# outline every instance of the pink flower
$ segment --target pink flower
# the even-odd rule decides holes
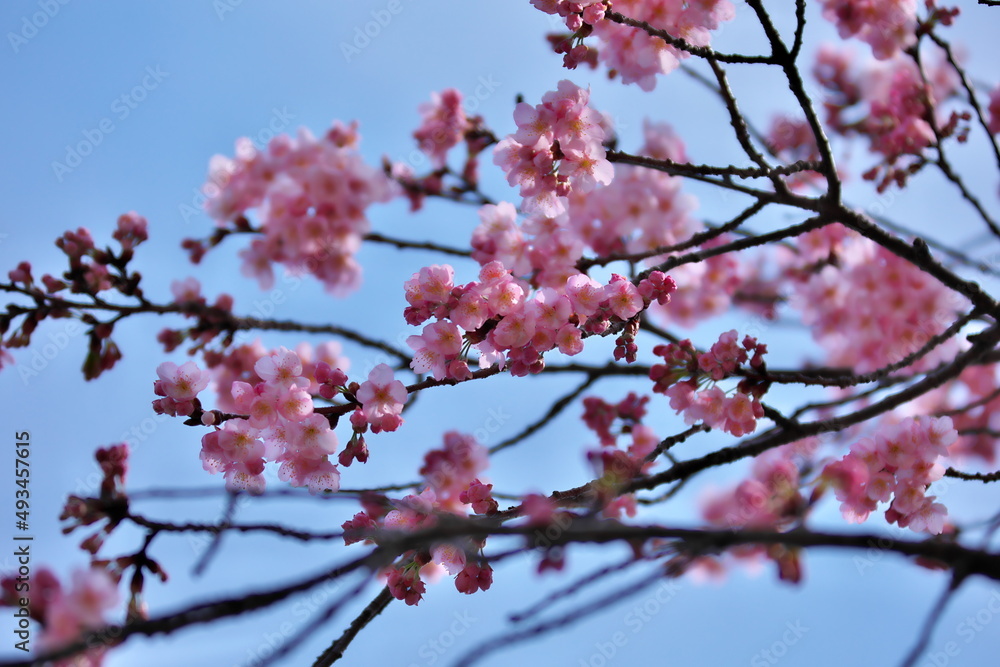
[[[228,469],[224,476],[227,490],[234,492],[245,492],[255,495],[260,495],[265,491],[266,482],[262,474],[263,470],[262,464],[259,471],[245,463],[237,463]]]
[[[467,594],[472,594],[479,590],[487,590],[491,587],[493,579],[493,569],[488,565],[479,565],[475,563],[468,563],[455,579],[455,584],[458,591]]]
[[[346,126],[337,122],[320,138],[302,127],[294,138],[283,135],[274,138],[259,151],[248,138],[238,139],[235,158],[216,156],[209,164],[209,179],[203,189],[207,197],[205,208],[213,218],[222,224],[234,221],[251,209],[256,208],[262,234],[240,253],[245,274],[257,278],[266,288],[273,284],[272,262],[284,263],[292,272],[311,272],[333,294],[343,294],[357,288],[362,273],[355,256],[370,225],[364,213],[372,204],[389,201],[399,191],[382,171],[365,163],[357,150],[359,141],[356,123]]]
[[[413,307],[435,306],[446,303],[450,296],[453,285],[454,269],[449,265],[433,265],[423,268],[412,276],[404,285],[406,299]]]
[[[423,116],[423,123],[419,129],[414,132],[414,136],[423,152],[431,157],[433,165],[438,168],[445,164],[447,151],[461,141],[469,124],[462,106],[462,94],[454,89],[447,89],[439,93],[431,93],[431,102],[420,106],[420,111]]]
[[[422,336],[411,336],[407,338],[407,344],[415,353],[411,361],[410,366],[415,373],[422,374],[430,372],[435,379],[444,379],[447,375],[448,359],[441,353],[429,346]]]
[[[990,95],[989,111],[990,115],[989,126],[989,130],[994,134],[1000,134],[1000,84],[992,92]]]
[[[490,484],[484,484],[477,478],[471,482],[466,490],[461,492],[459,498],[460,502],[472,505],[473,511],[477,514],[489,514],[498,510],[498,504],[496,500],[492,498],[491,491],[494,485]]]
[[[120,600],[117,586],[105,570],[91,568],[87,570],[76,570],[72,576],[72,587],[66,596],[65,601],[68,607],[83,626],[92,628],[101,626],[104,622],[104,615],[107,610],[116,606]]]
[[[871,45],[876,59],[885,60],[916,43],[915,31],[917,26],[915,0],[821,0],[824,6],[823,17],[835,23],[842,38],[856,36]]]
[[[297,422],[301,421],[313,413],[314,408],[312,398],[308,392],[301,388],[296,386],[293,386],[281,389],[277,396],[276,402],[278,413],[286,419],[292,422]]]
[[[325,416],[318,414],[312,414],[290,427],[290,435],[293,441],[295,451],[300,455],[313,459],[320,459],[335,453],[338,443],[336,435],[330,427],[329,422]]]
[[[296,353],[280,346],[277,351],[270,355],[261,358],[254,364],[254,370],[260,378],[267,382],[285,387],[296,385],[301,387],[308,386],[308,381],[301,377],[303,370],[302,361]]]
[[[317,464],[315,468],[308,473],[305,478],[305,483],[311,494],[316,495],[327,491],[335,493],[340,490],[340,474],[336,466],[327,460],[324,459]]]
[[[462,334],[457,325],[449,321],[443,320],[425,326],[422,336],[425,346],[447,357],[454,357],[461,352],[463,341]]]
[[[368,380],[360,385],[356,395],[357,400],[362,404],[365,416],[374,429],[390,431],[395,430],[399,424],[399,416],[407,397],[407,391],[402,382],[395,380],[392,369],[387,364],[379,364],[369,373]]]
[[[477,331],[489,318],[489,306],[487,300],[481,294],[474,290],[469,290],[459,298],[457,305],[451,310],[450,317],[453,322],[467,331]]]
[[[230,461],[242,462],[261,459],[264,453],[264,443],[259,439],[260,431],[252,426],[249,421],[241,419],[229,419],[218,433],[218,446]]]
[[[210,377],[208,373],[200,370],[195,362],[189,361],[179,367],[172,362],[164,362],[158,366],[157,371],[159,378],[156,389],[163,395],[178,401],[186,401],[195,398],[199,392],[206,388]]]
[[[459,574],[465,567],[466,563],[466,555],[464,550],[452,544],[443,544],[435,547],[432,551],[432,560],[444,567],[448,574],[453,575]]]
[[[605,296],[604,287],[590,277],[583,274],[578,274],[569,278],[566,284],[566,293],[569,298],[574,311],[579,317],[584,318],[588,317],[596,312]]]
[[[643,310],[643,300],[636,286],[623,276],[613,273],[611,280],[604,288],[604,299],[608,301],[610,310],[622,320],[629,320]]]
[[[179,304],[190,303],[204,303],[204,299],[201,295],[201,287],[199,281],[193,277],[189,277],[181,281],[173,281],[171,284],[171,291],[175,302]]]
[[[722,427],[726,432],[738,437],[745,435],[754,431],[756,427],[756,420],[763,417],[763,409],[759,402],[738,391],[725,403],[725,414]]]
[[[120,599],[116,584],[106,570],[95,568],[73,572],[70,590],[62,589],[54,579],[47,588],[52,597],[47,600],[43,610],[43,629],[37,641],[44,652],[54,650],[79,639],[84,632],[97,629],[106,624],[105,613],[119,604]],[[102,663],[106,647],[100,646],[75,657],[74,664],[96,667]]]
[[[572,324],[568,323],[561,326],[556,334],[555,341],[561,353],[571,356],[578,354],[583,351],[584,347],[582,339],[582,333],[579,328]]]
[[[556,511],[556,505],[547,497],[539,494],[531,493],[523,497],[521,508],[523,515],[528,518],[528,522],[533,525],[547,525],[552,522]]]
[[[594,189],[599,185],[608,185],[612,182],[615,173],[613,165],[606,159],[606,152],[601,145],[587,145],[577,148],[564,148],[564,157],[560,164],[560,173],[572,182],[574,190],[578,192],[588,192]]]

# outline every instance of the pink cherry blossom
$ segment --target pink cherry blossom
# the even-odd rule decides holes
[[[916,0],[822,0],[824,18],[835,23],[842,38],[856,36],[870,45],[876,58],[885,60],[916,43]]]
[[[359,141],[356,123],[346,127],[337,121],[323,137],[318,138],[302,127],[294,138],[284,135],[276,137],[260,150],[246,137],[237,142],[235,159],[216,155],[209,165],[209,179],[204,187],[207,212],[221,224],[232,222],[239,228],[239,218],[251,209],[257,209],[262,235],[240,253],[245,274],[258,279],[263,287],[270,288],[273,283],[272,263],[282,263],[295,273],[308,271],[317,277],[332,294],[341,295],[357,289],[362,272],[354,256],[370,226],[364,212],[373,204],[388,201],[399,192],[382,171],[364,163],[357,149]]]
[[[395,380],[392,369],[387,364],[379,364],[369,373],[368,380],[361,385],[356,394],[358,401],[362,404],[365,416],[374,429],[390,431],[395,430],[399,424],[398,418],[407,398],[407,391],[402,382]]]
[[[614,273],[610,282],[605,286],[603,296],[608,301],[610,310],[618,317],[623,320],[629,320],[643,310],[643,300],[636,286],[626,278]]]
[[[309,384],[307,382],[303,383],[301,376],[303,369],[301,360],[296,353],[281,346],[277,351],[270,355],[260,358],[254,366],[254,370],[260,378],[266,382],[284,386]]]
[[[171,362],[165,362],[159,365],[157,369],[158,380],[157,388],[163,395],[179,401],[186,401],[195,398],[197,394],[206,388],[210,378],[209,374],[199,369],[196,363],[191,360],[179,366]]]
[[[444,167],[447,152],[461,141],[469,125],[462,104],[462,95],[458,90],[450,88],[438,93],[431,93],[431,102],[421,105],[419,110],[423,117],[423,124],[414,132],[414,136],[423,152],[430,156],[435,167]]]

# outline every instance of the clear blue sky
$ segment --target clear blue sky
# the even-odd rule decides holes
[[[272,130],[292,131],[301,124],[320,134],[335,119],[361,121],[362,151],[371,162],[410,155],[418,105],[442,87],[485,91],[477,110],[497,132],[509,132],[515,95],[534,101],[564,77],[593,88],[592,104],[614,115],[626,147],[635,148],[643,117],[672,122],[683,134],[693,161],[727,163],[738,158],[720,109],[679,74],[663,80],[654,95],[605,81],[600,73],[564,71],[542,37],[550,22],[526,2],[488,3],[398,0],[399,13],[385,13],[390,1],[265,3],[233,0],[167,3],[16,1],[0,5],[0,80],[7,95],[0,110],[5,204],[0,215],[0,269],[30,258],[38,276],[63,270],[53,241],[64,229],[87,226],[100,243],[109,237],[118,214],[133,208],[149,219],[151,238],[137,258],[152,299],[167,300],[170,279],[194,274],[211,298],[223,290],[235,295],[237,312],[269,315],[263,294],[239,275],[235,244],[219,248],[200,267],[191,267],[179,246],[181,238],[209,234],[211,221],[190,211],[213,153],[231,154],[237,136],[266,140]],[[483,665],[600,665],[601,648],[623,636],[607,664],[734,665],[771,664],[761,652],[794,636],[780,662],[790,665],[897,664],[945,580],[875,550],[870,554],[810,553],[805,587],[778,585],[770,568],[756,575],[736,570],[722,586],[681,581],[676,591],[648,590],[560,633],[493,655]],[[115,332],[126,358],[114,372],[87,384],[79,374],[86,338],[50,321],[36,333],[36,344],[52,343],[58,353],[36,360],[38,375],[20,375],[16,366],[0,372],[3,432],[32,431],[35,546],[33,566],[48,564],[64,575],[87,560],[75,546],[87,533],[62,537],[56,517],[66,494],[94,486],[93,450],[138,432],[129,485],[133,489],[222,486],[200,468],[198,432],[173,421],[154,420],[149,407],[156,365],[167,358],[152,340],[166,322],[150,317],[125,323]],[[457,594],[449,581],[433,587],[417,609],[394,604],[355,640],[343,665],[444,665],[505,627],[505,612],[523,609],[569,577],[535,577],[534,559],[506,562],[496,573],[494,590],[469,597]],[[424,452],[439,445],[443,429],[474,431],[502,415],[492,444],[538,417],[540,403],[563,385],[548,379],[527,385],[498,380],[425,396],[402,432],[372,439],[372,462],[345,471],[344,484],[352,487],[413,479]],[[169,586],[151,585],[147,602],[156,615],[192,602],[288,581],[360,552],[335,543],[303,547],[270,539],[228,537],[204,577],[190,574],[201,547],[183,538],[162,538],[154,552],[173,576]],[[136,640],[111,654],[108,665],[247,664],[269,643],[280,643],[311,621],[326,602],[322,593],[247,618],[149,640]],[[347,300],[334,301],[310,280],[287,291],[272,315],[312,322],[342,322],[395,341],[413,332],[401,321],[403,279],[436,259],[429,255],[364,248],[365,288]],[[550,491],[587,481],[583,453],[592,440],[575,410],[523,450],[497,459],[490,473],[501,489]],[[999,618],[969,636],[962,621],[987,609],[998,588],[975,582],[956,597],[930,645],[933,653],[957,643],[948,665],[988,665],[1000,648]],[[474,210],[431,204],[420,217],[409,217],[402,201],[372,211],[374,229],[408,238],[465,242],[478,220]],[[348,510],[341,505],[288,500],[263,502],[240,515],[245,519],[282,521],[309,529],[336,528]],[[892,205],[892,214],[925,231],[954,242],[951,219],[957,205],[927,187]],[[967,13],[976,25],[973,74],[991,81],[1000,53],[990,31],[1000,13],[970,6]],[[135,508],[159,519],[215,521],[221,514],[221,498],[195,502],[145,502]],[[376,592],[374,583],[344,613],[297,649],[285,664],[308,664]],[[786,104],[767,79],[736,76],[733,81],[746,109],[760,112]],[[652,518],[685,524],[696,521],[697,488]],[[761,36],[735,24],[722,31],[725,49],[754,48]],[[583,548],[570,551],[571,578],[595,568],[598,553]],[[346,48],[376,12],[385,24],[358,52]],[[997,508],[975,506],[955,487],[946,502],[983,518]],[[700,213],[718,221],[734,204],[703,196]],[[138,546],[136,534],[125,531],[101,553],[113,555]],[[655,426],[665,435],[681,422],[661,402]],[[347,346],[356,371],[378,363],[369,352]],[[483,166],[494,194],[513,198],[490,165]],[[818,18],[810,24],[810,39],[833,34]],[[877,200],[861,186],[850,194],[867,206]],[[734,481],[744,472],[734,467],[721,473],[719,484]],[[836,508],[828,506],[819,519],[838,527]],[[608,382],[607,397],[623,397],[627,386]],[[78,161],[67,154],[82,143],[93,148]],[[463,282],[473,278],[472,263],[456,265]],[[295,337],[265,337],[268,346],[295,343]],[[787,362],[796,362],[807,348],[789,346]],[[975,183],[995,193],[996,173]],[[32,364],[31,351],[18,351],[18,364]],[[0,656],[14,655],[6,638]]]

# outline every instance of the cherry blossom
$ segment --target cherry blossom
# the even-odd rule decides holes
[[[369,373],[368,380],[362,383],[356,394],[358,401],[362,404],[365,417],[371,425],[374,432],[396,430],[402,421],[400,417],[403,405],[407,398],[407,391],[402,382],[395,380],[392,369],[387,364],[379,364]]]

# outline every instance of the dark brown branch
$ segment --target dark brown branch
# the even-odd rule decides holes
[[[465,257],[471,257],[471,252],[430,242],[420,242],[408,241],[385,236],[377,233],[368,233],[363,237],[367,241],[390,245],[400,249],[421,249],[435,252],[446,255]]]
[[[986,483],[1000,481],[1000,471],[989,473],[967,473],[959,471],[950,467],[945,472],[945,476],[970,481],[979,481]]]
[[[817,115],[793,56],[788,51],[760,0],[747,0],[747,4],[754,10],[772,47],[772,58],[783,68],[790,90],[801,108],[812,131],[821,159],[822,169],[818,170],[826,177],[827,183],[826,199],[832,203],[839,204],[842,196],[842,186],[829,140]]]
[[[931,31],[925,34],[944,51],[947,60],[958,76],[965,92],[969,103],[972,107],[979,123],[989,141],[999,169],[1000,167],[1000,144],[990,129],[982,108],[977,99],[974,88],[965,71],[955,57],[950,44]]]
[[[170,523],[154,521],[141,516],[130,513],[125,517],[138,525],[155,532],[204,532],[216,535],[229,531],[242,533],[265,532],[302,541],[321,540],[328,540],[343,537],[343,533],[339,531],[322,533],[298,530],[286,527],[280,524],[239,524],[224,522],[217,524],[187,523]]]
[[[312,667],[328,667],[341,658],[346,649],[360,631],[365,627],[390,604],[393,598],[388,588],[384,587],[379,593],[352,622],[340,637],[318,657]]]
[[[568,393],[561,397],[552,404],[547,412],[539,419],[526,427],[520,432],[491,447],[488,451],[491,455],[524,440],[542,428],[565,409],[580,395],[600,378],[599,373],[594,372],[588,374],[582,383]]]
[[[646,589],[665,576],[660,571],[652,575],[648,575],[631,584],[617,587],[614,591],[601,596],[594,600],[546,621],[538,623],[525,629],[502,634],[491,640],[481,643],[466,653],[455,663],[455,667],[468,667],[489,654],[509,647],[514,644],[530,640],[549,631],[559,629],[597,613],[604,611],[610,606]]]
[[[610,162],[653,168],[674,176],[721,176],[745,178],[770,178],[776,176],[788,175],[805,171],[822,171],[822,164],[816,161],[800,160],[788,165],[769,166],[765,164],[758,167],[739,167],[733,166],[719,167],[686,163],[680,163],[665,159],[660,159],[634,155],[618,151],[608,151],[607,158]]]
[[[955,378],[968,366],[975,363],[1000,340],[1000,327],[995,327],[978,338],[971,348],[957,356],[952,362],[941,365],[910,386],[877,402],[846,415],[808,423],[800,423],[794,428],[773,429],[734,446],[723,448],[698,459],[683,461],[666,471],[634,481],[623,491],[627,492],[643,489],[651,489],[663,484],[683,479],[707,469],[757,455],[775,447],[810,436],[833,431],[839,431],[889,411]]]
[[[924,653],[932,637],[935,626],[939,623],[947,604],[957,591],[964,578],[957,570],[953,575],[948,585],[930,610],[916,641],[913,647],[902,663],[900,667],[913,667]]]
[[[684,40],[673,36],[663,30],[654,27],[644,21],[637,20],[623,15],[618,12],[610,11],[605,14],[605,19],[642,30],[651,36],[659,38],[671,46],[691,54],[710,60],[731,63],[742,63],[775,64],[772,56],[759,56],[719,53],[708,47],[695,46]]]
[[[958,190],[961,195],[979,215],[995,237],[1000,238],[1000,225],[991,217],[977,197],[968,189],[960,175],[953,169],[947,156],[944,145],[945,139],[937,122],[935,102],[928,94],[924,101],[928,108],[925,119],[929,124],[935,137],[934,147],[938,154],[937,160],[932,161],[942,173]],[[917,67],[923,84],[926,89],[930,90],[930,83],[918,48],[912,48],[906,52],[911,55]]]
[[[636,262],[660,255],[685,250],[702,244],[731,231],[735,230],[766,206],[763,202],[757,201],[730,221],[717,227],[695,234],[688,240],[668,246],[663,246],[650,250],[634,253],[617,254],[613,253],[602,257],[581,259],[577,263],[577,268],[581,271],[585,271],[594,266],[604,266],[616,261]]]
[[[666,438],[661,441],[654,450],[647,455],[644,460],[647,462],[652,462],[662,454],[674,446],[685,441],[691,436],[701,432],[707,432],[712,431],[710,427],[704,424],[698,424],[678,434]]]

